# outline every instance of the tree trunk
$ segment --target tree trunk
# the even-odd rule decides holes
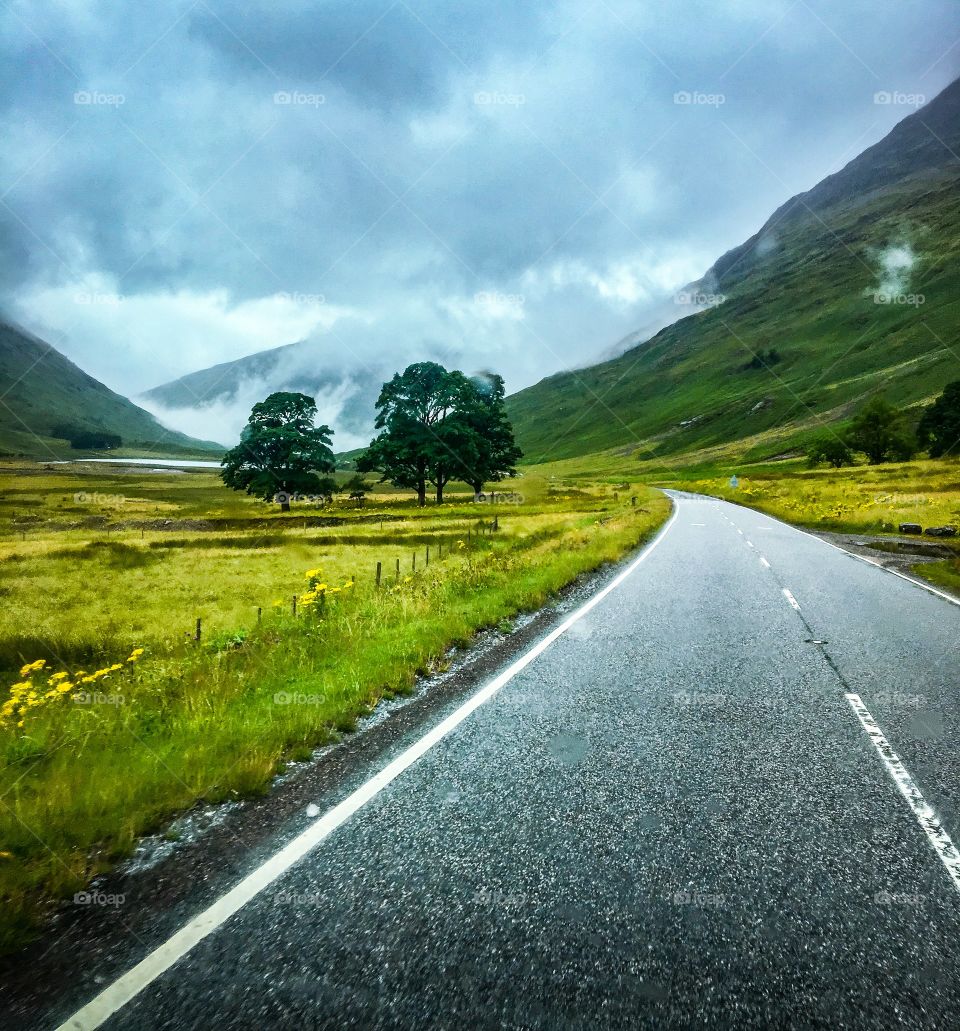
[[[284,498],[281,502],[280,507],[281,512],[289,512],[291,508],[290,503],[288,498]]]
[[[474,481],[470,485],[474,491],[475,497],[482,493],[484,484],[483,481]]]
[[[426,499],[426,481],[422,478],[418,483],[417,491],[418,495],[418,504],[420,508],[425,507]]]
[[[444,485],[443,481],[438,481],[436,485],[436,502],[438,505],[443,503],[443,497]]]

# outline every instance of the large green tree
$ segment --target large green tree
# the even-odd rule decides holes
[[[903,413],[881,396],[874,396],[854,417],[847,435],[847,441],[852,449],[865,453],[871,465],[889,461],[906,461],[917,451],[916,437],[907,424]]]
[[[505,386],[503,378],[497,374],[488,373],[472,378],[464,394],[459,416],[469,429],[473,450],[470,454],[463,452],[457,475],[472,487],[475,494],[481,493],[486,482],[498,482],[505,478],[516,474],[516,464],[523,455],[514,439],[513,430],[505,409]]]
[[[276,392],[254,406],[238,445],[223,455],[221,477],[226,485],[236,490],[243,490],[266,501],[277,499],[283,511],[289,511],[291,497],[298,494],[328,495],[335,487],[332,480],[327,474],[334,472],[335,466],[331,443],[332,432],[327,425],[314,426],[317,409],[314,399],[301,393]]]
[[[948,384],[939,398],[925,411],[920,423],[918,435],[922,444],[927,447],[931,458],[960,454],[960,380]]]
[[[461,373],[449,371],[434,361],[413,364],[384,384],[376,404],[377,414],[375,425],[380,432],[357,463],[359,472],[379,471],[383,481],[404,488],[415,490],[421,507],[426,503],[426,484],[431,481],[437,487],[438,500],[442,500],[443,489],[456,462],[457,426],[445,424],[455,413],[465,380]]]
[[[420,506],[425,504],[427,483],[434,485],[437,503],[442,503],[447,484],[453,479],[467,481],[478,493],[486,482],[512,475],[520,453],[513,440],[512,431],[504,409],[504,387],[502,378],[493,374],[471,380],[459,371],[449,371],[435,362],[414,363],[383,386],[377,405],[376,425],[380,432],[357,464],[360,472],[378,470],[384,482],[416,490]]]

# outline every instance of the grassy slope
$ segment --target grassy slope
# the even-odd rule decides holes
[[[527,501],[498,509],[502,529],[495,535],[477,536],[477,521],[494,513],[461,503],[421,511],[397,496],[379,496],[362,512],[341,506],[332,513],[344,522],[303,528],[303,509],[288,517],[219,486],[210,474],[104,476],[99,470],[7,470],[0,502],[0,589],[11,617],[0,636],[0,702],[17,679],[20,662],[44,658],[48,667],[31,680],[42,697],[50,673],[123,664],[94,688],[118,704],[75,704],[70,696],[42,703],[0,729],[0,948],[16,948],[45,912],[45,900],[69,895],[130,851],[137,837],[199,801],[265,790],[286,759],[303,758],[371,711],[381,697],[408,690],[416,674],[443,666],[447,649],[523,610],[534,609],[578,575],[621,556],[647,538],[666,517],[669,505],[651,492],[638,510],[609,489],[553,491],[536,475],[517,485]],[[304,570],[319,565],[331,587],[357,573],[356,588],[329,597],[324,619],[290,613],[290,595],[304,592]],[[204,615],[204,639],[200,648],[183,639],[196,614]],[[379,591],[372,581],[376,560],[389,572]],[[132,646],[147,647],[141,662],[123,665]],[[101,498],[94,505],[73,500],[78,490]],[[395,556],[404,560],[399,583],[392,574]],[[432,544],[433,562],[424,569],[425,544]],[[418,573],[410,573],[412,550],[418,551]],[[264,606],[263,623],[257,624],[255,605]]]
[[[668,461],[677,455],[713,448],[714,459],[727,449],[754,460],[796,448],[825,425],[842,422],[865,395],[882,388],[897,403],[912,405],[928,401],[960,373],[956,328],[960,315],[960,166],[926,126],[951,143],[960,135],[960,84],[956,84],[842,171],[776,213],[761,235],[776,242],[769,252],[758,245],[761,234],[723,258],[715,265],[716,287],[728,297],[721,306],[684,319],[616,359],[579,371],[555,375],[507,399],[518,438],[529,462],[538,463],[606,451]],[[874,303],[879,250],[906,240],[920,257],[906,289],[926,299],[920,307]],[[767,368],[744,368],[757,353],[776,347],[784,360]]]
[[[173,454],[197,454],[218,450],[217,446],[195,440],[183,434],[165,429],[151,415],[84,372],[48,344],[8,324],[0,323],[0,437],[0,453],[48,459],[78,457],[64,441],[49,437],[52,426],[61,422],[118,433],[124,441],[123,453],[146,452],[156,455]]]
[[[684,319],[618,359],[586,370],[555,376],[508,399],[518,438],[530,463],[613,449],[653,459],[735,442],[747,458],[769,457],[797,446],[824,425],[845,419],[853,406],[872,390],[882,389],[898,404],[927,402],[960,373],[955,330],[960,317],[960,203],[960,171],[916,182],[895,197],[878,198],[832,220],[832,231],[799,227],[782,237],[780,269],[752,278],[720,307]],[[898,238],[907,226],[921,257],[910,288],[927,299],[921,308],[876,304],[865,294],[875,283],[870,252]],[[744,369],[754,355],[775,346],[784,360],[770,368]],[[685,429],[678,424],[694,418],[701,420]]]

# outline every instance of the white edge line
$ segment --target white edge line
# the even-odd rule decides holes
[[[489,700],[573,625],[629,577],[661,542],[677,518],[679,504],[674,500],[672,516],[633,562],[610,582],[492,681],[479,690],[457,709],[342,801],[320,817],[282,849],[256,869],[61,1024],[57,1031],[90,1031],[98,1027],[286,871],[452,731],[479,707]]]
[[[912,777],[890,745],[880,728],[858,694],[846,693],[846,698],[876,749],[889,773],[945,867],[954,887],[960,892],[960,854],[932,807],[927,803]]]
[[[757,509],[752,509],[734,502],[721,498],[716,498],[716,500],[751,513],[756,514],[804,535],[839,552],[844,555],[867,564],[875,568],[898,577],[903,580],[956,606],[960,606],[960,600],[934,587],[926,582],[907,575],[863,556],[847,550],[807,530],[786,522]],[[715,497],[710,495],[700,495],[704,497]]]
[[[800,612],[801,610],[799,603],[796,600],[789,589],[783,587],[783,594],[789,603],[796,611]]]

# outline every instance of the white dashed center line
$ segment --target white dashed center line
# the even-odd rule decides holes
[[[760,556],[759,562],[767,569],[771,568],[769,563],[764,556]]]
[[[801,610],[799,605],[789,589],[783,587],[783,593],[789,603],[796,611],[800,612]]]
[[[894,781],[945,867],[954,887],[960,890],[960,854],[931,806],[927,803],[912,777],[892,748],[858,694],[846,693],[846,698],[878,752],[888,772]]]

